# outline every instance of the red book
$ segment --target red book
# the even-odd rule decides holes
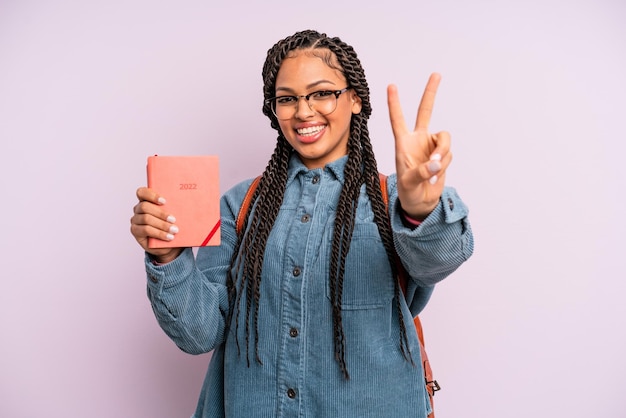
[[[220,204],[218,156],[149,156],[147,163],[147,176],[148,186],[166,199],[163,209],[176,218],[175,225],[180,229],[172,241],[165,241],[154,238],[149,238],[149,248],[196,247],[211,245],[220,245]]]

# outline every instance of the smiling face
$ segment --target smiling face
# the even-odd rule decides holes
[[[361,110],[361,101],[353,90],[350,89],[337,97],[337,107],[331,114],[322,115],[311,109],[304,98],[299,98],[293,117],[286,120],[279,120],[279,126],[285,138],[299,155],[302,161],[309,169],[320,168],[333,161],[347,154],[347,146],[350,133],[350,123],[352,114],[358,114]],[[320,50],[316,50],[315,54],[309,50],[298,50],[284,59],[277,74],[275,96],[293,95],[297,96],[305,95],[322,90],[334,91],[343,89],[348,86],[346,79],[340,71],[327,65],[321,57]]]

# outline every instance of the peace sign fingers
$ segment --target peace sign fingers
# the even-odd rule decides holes
[[[396,167],[398,194],[403,209],[410,215],[425,216],[436,206],[444,187],[445,172],[452,158],[450,151],[450,136],[446,131],[432,134],[428,131],[434,106],[436,94],[441,80],[441,74],[434,73],[429,77],[419,105],[413,130],[407,127],[400,104],[397,87],[393,85],[388,85],[388,103],[390,120],[395,142]]]
[[[387,91],[388,105],[390,121],[393,134],[397,143],[397,139],[403,137],[409,133],[405,121],[399,99],[398,90],[395,85],[389,85]]]
[[[415,126],[415,130],[418,131],[428,132],[428,129],[435,101],[435,98],[441,78],[441,75],[437,73],[433,73],[429,78],[419,105]]]

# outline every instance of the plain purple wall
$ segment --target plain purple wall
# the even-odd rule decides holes
[[[455,158],[447,179],[469,204],[476,238],[475,257],[439,286],[423,317],[428,349],[437,378],[444,388],[436,397],[437,418],[480,417],[616,417],[625,415],[626,353],[624,170],[625,139],[623,126],[626,92],[626,4],[620,0],[435,1],[336,2],[238,2],[118,0],[98,1],[0,0],[0,217],[2,221],[0,306],[0,416],[9,418],[52,417],[188,417],[193,411],[210,355],[194,357],[180,352],[157,327],[145,294],[142,252],[128,231],[135,189],[145,183],[145,160],[151,154],[215,154],[221,157],[221,189],[263,170],[276,139],[261,111],[261,68],[266,50],[277,40],[299,29],[313,28],[341,37],[356,48],[368,75],[374,111],[370,128],[381,171],[393,172],[394,148],[386,108],[385,85],[397,82],[407,119],[412,119],[429,73],[438,70],[443,76],[431,128],[451,131]]]

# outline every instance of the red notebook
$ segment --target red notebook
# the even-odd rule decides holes
[[[176,218],[175,224],[180,229],[172,241],[165,241],[154,238],[149,238],[149,248],[196,247],[220,244],[220,205],[218,156],[149,156],[147,163],[147,174],[148,186],[165,198],[167,202],[161,207]]]

